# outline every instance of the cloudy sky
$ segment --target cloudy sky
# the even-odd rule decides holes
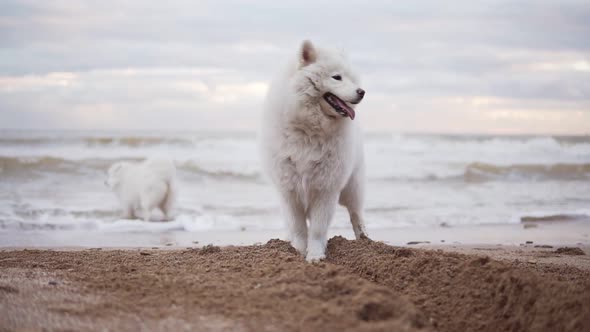
[[[261,106],[269,81],[282,63],[296,52],[302,39],[309,39],[317,44],[344,48],[361,75],[367,96],[357,111],[365,129],[377,131],[467,133],[537,133],[590,134],[590,1],[561,0],[457,1],[208,1],[144,0],[140,1],[28,0],[0,0],[0,128],[132,129],[255,130],[259,121]]]

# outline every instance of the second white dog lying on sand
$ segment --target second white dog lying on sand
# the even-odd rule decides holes
[[[104,183],[115,192],[119,199],[123,209],[123,217],[128,219],[135,218],[140,218],[146,221],[151,220],[153,209],[158,208],[162,211],[165,220],[171,220],[171,211],[175,202],[177,193],[176,182],[176,169],[173,163],[168,160],[156,159],[148,159],[140,163],[120,162],[114,164],[109,168],[107,179]]]

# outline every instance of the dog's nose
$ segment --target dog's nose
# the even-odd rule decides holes
[[[360,88],[359,87],[356,91],[357,93],[360,97],[364,97],[365,93],[365,90],[364,90]]]

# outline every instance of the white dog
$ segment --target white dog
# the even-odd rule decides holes
[[[344,55],[338,52],[317,48],[308,41],[304,41],[297,58],[271,85],[268,93],[260,138],[264,167],[278,190],[291,244],[310,261],[317,261],[324,258],[327,242],[327,233],[337,202],[347,208],[356,238],[367,236],[362,216],[364,177],[364,161],[361,132],[355,120],[355,105],[361,102],[366,92],[359,87],[359,80],[350,68]]]
[[[165,220],[171,220],[171,212],[177,195],[176,182],[176,169],[173,163],[168,160],[149,159],[139,163],[119,162],[114,164],[109,168],[107,178],[105,184],[115,192],[119,199],[123,209],[123,217],[129,219],[139,217],[146,221],[149,221],[155,208],[159,208],[163,213]]]

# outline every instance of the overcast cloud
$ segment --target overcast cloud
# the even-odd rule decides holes
[[[533,0],[487,1],[257,1],[85,1],[79,0],[25,1],[3,0],[0,4],[0,128],[130,129],[226,129],[256,130],[268,82],[281,63],[296,52],[302,39],[310,39],[317,44],[344,48],[361,75],[367,95],[358,112],[366,129],[411,132],[588,134],[590,130],[590,2]]]

